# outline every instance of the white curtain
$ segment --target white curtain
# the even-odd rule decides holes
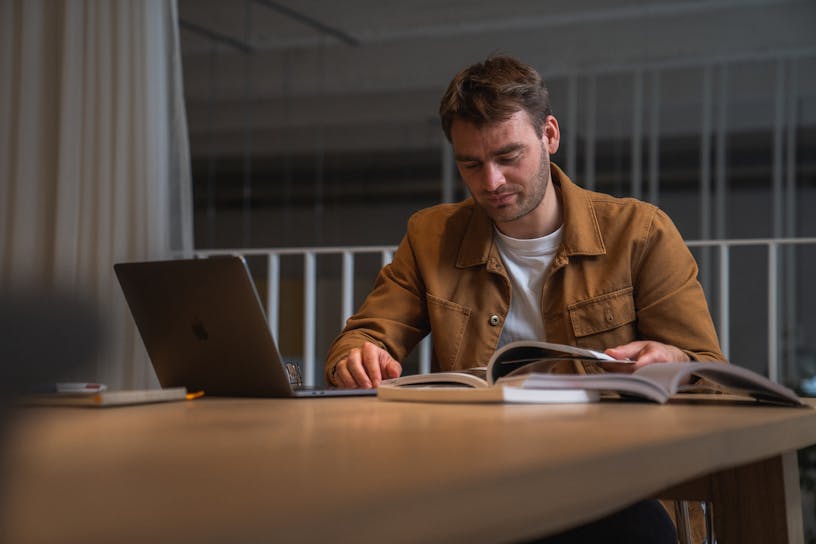
[[[94,303],[106,327],[106,341],[98,360],[75,372],[74,379],[100,381],[116,388],[154,387],[157,383],[112,271],[114,262],[171,258],[192,251],[192,210],[190,160],[183,97],[177,7],[175,0],[0,0],[0,256],[0,280],[3,290],[26,288],[82,293]]]

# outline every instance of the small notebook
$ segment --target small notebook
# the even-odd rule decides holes
[[[86,393],[60,392],[25,396],[22,400],[26,404],[61,406],[80,406],[101,407],[144,404],[185,400],[188,396],[186,387],[173,387],[162,389],[128,390],[106,390],[98,392]]]

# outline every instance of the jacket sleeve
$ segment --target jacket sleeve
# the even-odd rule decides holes
[[[639,337],[659,341],[676,346],[688,354],[692,360],[707,361],[725,361],[725,356],[721,353],[716,332],[702,287],[697,278],[698,268],[695,260],[672,221],[664,212],[655,209],[655,213],[638,243],[639,251],[634,252],[634,273],[635,299]]]
[[[419,272],[414,250],[408,233],[400,243],[392,261],[379,272],[374,286],[357,313],[349,318],[344,329],[331,345],[326,360],[325,368],[327,383],[332,383],[331,376],[335,365],[348,354],[351,349],[369,341],[385,349],[400,363],[414,347],[429,331],[425,288]]]

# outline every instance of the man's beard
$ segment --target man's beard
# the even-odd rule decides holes
[[[495,222],[512,222],[520,219],[532,212],[541,204],[546,194],[550,174],[549,161],[542,143],[542,152],[541,159],[538,171],[534,174],[535,182],[532,178],[527,185],[527,193],[521,194],[515,205],[515,209],[513,215],[505,216],[502,209],[494,210],[493,213],[488,213]]]

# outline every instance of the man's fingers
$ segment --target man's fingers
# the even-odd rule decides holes
[[[689,360],[687,354],[674,346],[655,342],[651,342],[643,349],[637,361],[638,365],[643,366],[654,363],[667,362],[684,362]]]
[[[333,372],[333,380],[338,387],[353,388],[368,388],[377,387],[383,379],[400,377],[402,370],[401,365],[391,357],[387,351],[370,342],[366,342],[359,348],[352,349],[346,358],[337,363]]]
[[[383,372],[383,376],[390,379],[399,377],[402,372],[402,368],[399,362],[391,358],[391,361],[387,362],[384,368]]]
[[[654,341],[637,341],[605,350],[606,354],[619,359],[627,358],[636,361],[632,368],[636,370],[650,364],[663,362],[684,361],[688,361],[689,359],[687,354],[674,346]]]
[[[361,386],[358,384],[352,369],[356,366],[360,366],[360,357],[359,350],[353,349],[346,358],[342,360],[336,365],[334,374],[335,382],[338,387],[349,388],[357,388]]]
[[[402,367],[400,363],[392,357],[388,351],[381,348],[375,347],[378,359],[378,363],[377,365],[380,371],[382,379],[398,378],[402,372]]]
[[[638,358],[639,354],[643,350],[645,343],[644,341],[636,341],[605,350],[605,353],[616,359],[630,359],[634,360]]]
[[[373,387],[377,387],[382,381],[382,376],[380,364],[381,354],[384,350],[369,342],[365,342],[362,347],[362,362],[371,384]]]
[[[350,351],[346,359],[341,360],[337,365],[335,373],[335,380],[339,386],[347,388],[371,388],[371,383],[363,367],[362,356],[359,349],[355,348]]]
[[[658,349],[654,346],[648,346],[642,350],[636,360],[636,366],[641,367],[656,362],[663,362],[668,361],[665,350]]]
[[[347,359],[342,359],[335,367],[333,373],[333,380],[336,387],[345,388],[350,388],[354,387],[353,383],[353,379],[347,369]]]
[[[354,381],[353,387],[364,388],[371,388],[372,386],[364,366],[363,358],[363,354],[360,349],[356,348],[349,353],[347,365],[350,374]]]

